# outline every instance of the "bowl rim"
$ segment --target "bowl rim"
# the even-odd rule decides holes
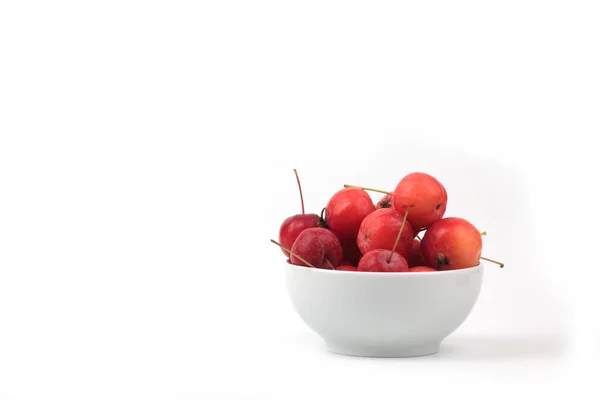
[[[304,271],[305,270],[315,270],[311,273],[322,274],[350,274],[358,276],[421,276],[425,275],[429,276],[448,275],[457,275],[470,273],[478,270],[482,270],[485,263],[482,259],[476,266],[461,269],[441,271],[431,272],[383,272],[361,271],[357,273],[358,271],[333,270],[329,269],[315,268],[293,264],[292,265],[288,257],[286,260],[286,266],[290,267],[290,268]]]

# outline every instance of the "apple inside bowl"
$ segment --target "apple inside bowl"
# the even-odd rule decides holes
[[[285,266],[286,286],[292,305],[304,323],[324,340],[328,350],[334,353],[355,356],[378,357],[401,357],[422,356],[437,353],[443,340],[456,330],[467,319],[477,300],[482,286],[483,264],[469,268],[447,271],[425,272],[368,272],[338,271],[293,265],[287,262]]]

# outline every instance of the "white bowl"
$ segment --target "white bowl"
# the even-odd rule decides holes
[[[481,289],[483,274],[483,264],[470,268],[452,271],[392,273],[337,271],[297,266],[287,262],[285,266],[287,289],[293,306],[302,320],[325,341],[327,349],[334,353],[356,356],[381,357],[401,357],[420,356],[437,353],[443,340],[452,333],[466,320],[477,300]]]

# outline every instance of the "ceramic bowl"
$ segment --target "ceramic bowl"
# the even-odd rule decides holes
[[[294,309],[307,326],[324,340],[327,349],[334,353],[355,356],[380,357],[400,357],[421,356],[437,353],[443,340],[456,330],[468,317],[478,298],[482,284],[484,263],[472,268],[451,271],[394,273],[338,271],[297,266],[287,262],[284,268],[288,293]]]

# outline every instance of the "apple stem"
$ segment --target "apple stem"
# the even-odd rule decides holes
[[[422,241],[422,239],[417,235],[414,237],[420,241]]]
[[[335,268],[327,258],[325,258],[326,261],[332,270],[335,270]]]
[[[326,207],[324,207],[321,212],[320,216],[319,221],[320,226],[328,229],[328,226],[326,220],[326,216],[324,217],[323,215],[326,211]]]
[[[276,241],[272,239],[271,238],[271,242],[277,245],[290,254],[299,259],[303,262],[308,266],[313,268],[317,268],[316,267],[296,254],[292,252],[288,249]]]
[[[362,187],[363,186],[359,186],[344,184],[343,186],[346,188],[357,188],[370,191],[386,194],[392,195],[394,193],[377,189]]]
[[[481,259],[497,264],[502,268],[504,267],[504,263],[499,262],[491,259],[480,256]]]
[[[304,206],[303,195],[301,186],[298,174],[296,169],[292,170],[294,171],[298,185],[300,194],[302,210],[302,214],[305,214],[305,210]]]
[[[484,231],[480,233],[482,236],[486,236],[488,234],[486,233],[488,232]]]
[[[396,240],[392,249],[389,257],[387,261],[388,265],[390,263],[392,256],[396,248],[398,243],[401,236],[401,234],[405,225],[408,213],[408,208],[405,212],[403,220],[398,234]]]

